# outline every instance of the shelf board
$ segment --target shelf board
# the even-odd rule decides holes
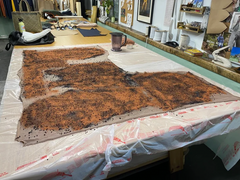
[[[176,28],[178,29],[187,31],[197,33],[203,33],[203,31],[199,30],[200,31],[194,30],[192,30],[184,28]]]
[[[204,13],[200,12],[192,11],[187,11],[181,10],[181,12],[183,12],[191,14],[195,14],[202,15]]]
[[[196,33],[203,33],[203,32],[198,25],[198,27],[195,26],[185,25],[184,22],[178,22],[177,27],[177,29],[183,30]],[[178,27],[182,26],[181,27],[181,28]],[[190,29],[187,29],[188,28]]]
[[[206,7],[199,8],[195,7],[188,7],[185,5],[181,5],[180,11],[183,12],[191,14],[194,14],[203,15],[204,11],[205,11]]]

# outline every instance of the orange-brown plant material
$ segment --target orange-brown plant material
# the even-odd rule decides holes
[[[215,86],[205,83],[196,76],[195,76],[189,72],[185,74],[165,72],[161,72],[157,73],[149,73],[137,74],[132,77],[137,82],[144,88],[154,97],[161,103],[161,108],[164,110],[171,110],[184,105],[191,104],[207,102],[211,102],[211,96],[214,94],[225,94],[225,92],[219,88]]]
[[[34,127],[34,129],[53,130],[71,129],[76,131],[96,125],[102,121],[106,121],[112,117],[150,106],[159,108],[165,111],[177,108],[187,104],[210,102],[212,94],[224,94],[225,92],[217,87],[206,83],[197,77],[190,73],[172,73],[168,72],[128,74],[111,62],[103,62],[76,64],[68,64],[67,60],[81,60],[102,55],[106,52],[98,48],[75,48],[73,49],[55,50],[42,52],[32,51],[24,51],[23,72],[22,84],[23,86],[22,96],[26,99],[35,98],[52,93],[54,94],[44,98],[40,98],[24,109],[20,121],[21,125],[25,127]],[[56,95],[58,87],[68,89]],[[57,77],[54,81],[46,80],[45,76]]]
[[[23,92],[23,97],[28,98],[45,95],[46,94],[46,90],[44,86],[43,75],[44,70],[46,70],[52,68],[63,68],[69,66],[67,62],[65,61],[70,60],[82,60],[93,57],[101,55],[105,53],[105,51],[101,49],[97,48],[74,48],[70,50],[66,49],[47,51],[42,52],[32,51],[26,50],[28,51],[24,51],[23,72],[24,73],[23,84],[24,91]]]

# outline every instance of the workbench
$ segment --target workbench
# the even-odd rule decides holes
[[[235,83],[232,89],[220,82],[226,80],[215,74],[217,81],[203,75],[201,67],[200,69],[195,65],[191,69],[173,61],[171,56],[165,57],[144,47],[140,45],[139,41],[134,45],[133,49],[128,49],[124,46],[122,52],[115,52],[111,51],[111,38],[108,30],[100,26],[96,27],[103,33],[107,33],[107,36],[93,37],[84,37],[79,33],[76,35],[56,37],[54,43],[46,45],[28,47],[24,46],[16,46],[13,51],[1,106],[0,123],[0,147],[1,151],[0,158],[3,162],[0,166],[0,177],[4,179],[49,179],[53,178],[60,179],[73,179],[74,177],[92,179],[102,179],[108,177],[112,177],[119,174],[162,159],[169,158],[170,166],[170,172],[175,172],[183,169],[185,149],[183,148],[197,142],[234,131],[240,127],[240,101],[216,103],[216,104],[201,105],[177,111],[154,115],[131,120],[117,124],[105,126],[92,131],[77,133],[71,136],[67,136],[50,141],[34,145],[24,147],[21,143],[14,141],[16,132],[16,127],[22,111],[22,105],[19,99],[20,92],[19,79],[17,75],[18,71],[21,67],[23,58],[22,51],[26,49],[41,50],[60,49],[78,47],[85,47],[91,45],[98,45],[108,51],[110,60],[119,67],[127,71],[149,72],[168,71],[174,72],[179,71],[189,71],[211,83],[220,87],[236,96],[240,96],[236,91],[239,87]]]

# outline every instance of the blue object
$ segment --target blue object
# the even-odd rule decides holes
[[[223,47],[224,39],[223,35],[221,33],[217,38],[218,43],[218,47]]]
[[[98,29],[94,28],[92,28],[89,30],[77,28],[80,33],[85,37],[98,36],[105,36],[108,34],[100,34],[100,31]]]

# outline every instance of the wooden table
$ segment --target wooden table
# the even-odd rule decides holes
[[[73,35],[59,36],[55,37],[55,42],[51,44],[41,45],[29,46],[27,46],[32,48],[43,47],[48,47],[59,46],[72,45],[91,44],[105,43],[109,43],[111,42],[111,38],[110,31],[100,26],[97,26],[92,28],[97,28],[101,33],[102,34],[108,34],[105,36],[100,36],[88,37],[84,37],[78,30],[74,30],[77,32],[77,35]],[[15,48],[26,48],[26,46],[15,46]],[[81,29],[90,29],[93,27],[81,27]],[[67,19],[61,19],[60,22],[67,20],[71,20],[66,18]],[[86,19],[82,18],[80,18],[80,20],[84,21],[88,21]],[[57,31],[55,28],[52,32]],[[67,31],[66,32],[67,34]]]
[[[59,36],[55,37],[55,42],[51,44],[41,45],[27,46],[16,46],[13,48],[36,48],[36,49],[40,47],[52,47],[70,45],[75,45],[92,44],[105,43],[109,43],[111,42],[111,38],[110,31],[100,26],[95,27],[96,28],[103,34],[107,34],[108,35],[104,36],[84,37],[79,31],[77,35],[73,35]],[[170,172],[173,173],[179,171],[183,169],[184,161],[185,156],[183,152],[187,150],[187,148],[180,148],[173,150],[169,151],[166,155],[161,157],[154,160],[152,160],[146,163],[140,164],[136,167],[128,169],[118,173],[109,175],[109,178],[135,169],[164,159],[169,158]],[[87,29],[91,29],[92,27],[82,27],[80,28]],[[52,32],[57,31],[57,30],[53,29]],[[81,18],[81,20],[86,20],[82,18]],[[63,19],[66,20],[68,19]]]

